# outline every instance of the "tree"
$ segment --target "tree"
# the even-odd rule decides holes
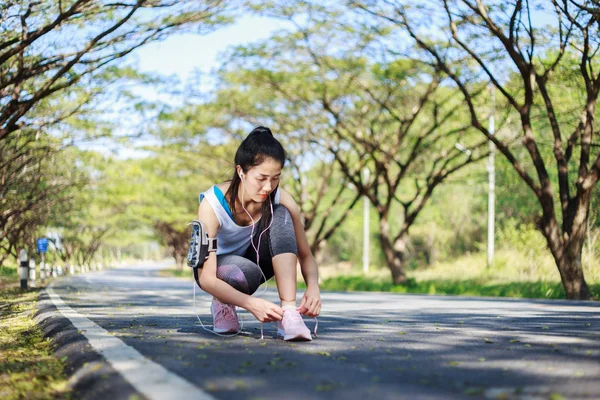
[[[7,1],[0,6],[0,151],[2,158],[0,169],[4,179],[0,183],[2,206],[0,217],[0,244],[3,248],[2,258],[16,254],[16,246],[31,239],[52,216],[52,211],[60,208],[63,212],[52,222],[55,228],[65,230],[64,245],[70,249],[63,257],[76,257],[83,263],[95,253],[106,230],[79,214],[80,199],[65,196],[81,197],[87,188],[77,187],[79,194],[69,190],[76,180],[65,178],[64,169],[77,160],[82,168],[90,167],[70,156],[62,157],[65,150],[74,143],[77,135],[83,133],[85,139],[111,135],[111,124],[93,118],[99,114],[99,102],[112,94],[108,89],[111,85],[122,85],[124,79],[140,78],[139,74],[129,68],[117,67],[116,63],[141,46],[163,39],[170,34],[195,30],[202,34],[230,21],[228,3],[223,0],[191,1],[164,1],[136,0],[130,3],[84,0],[42,1]],[[55,160],[62,160],[64,165],[57,165]]]
[[[79,0],[61,1],[43,0],[26,2],[8,1],[0,7],[0,22],[3,28],[0,34],[0,142],[12,133],[26,126],[33,130],[62,120],[84,106],[89,99],[85,99],[70,109],[61,109],[43,118],[28,118],[29,114],[44,100],[60,98],[61,92],[64,96],[73,85],[81,83],[88,87],[96,87],[95,77],[116,60],[123,58],[137,48],[153,41],[164,39],[166,35],[196,28],[201,32],[205,32],[226,21],[224,15],[226,2],[221,0],[196,1],[138,0],[128,3],[105,1]]]
[[[537,223],[555,260],[568,299],[590,299],[591,295],[584,277],[581,260],[592,194],[600,174],[600,157],[593,139],[598,135],[593,121],[599,116],[596,107],[600,86],[598,2],[585,0],[578,2],[555,0],[544,2],[521,0],[484,5],[481,0],[444,0],[428,7],[421,5],[413,7],[404,2],[350,1],[351,6],[374,18],[379,27],[383,22],[409,36],[428,61],[439,67],[462,94],[471,119],[471,124],[503,154],[537,200],[540,213]],[[523,147],[527,158],[524,163],[504,138],[492,134],[484,121],[487,112],[477,108],[472,79],[489,81],[519,122]],[[580,94],[577,103],[565,105],[557,101],[566,89]],[[543,149],[546,142],[552,150],[546,154]],[[572,77],[568,80],[561,79],[567,73]],[[432,29],[432,21],[441,22]],[[456,59],[466,60],[460,66]],[[554,180],[551,169],[557,171]]]
[[[405,267],[408,256],[407,242],[410,228],[438,185],[451,174],[486,155],[485,141],[476,142],[470,135],[470,123],[458,112],[457,91],[440,86],[441,72],[430,64],[411,61],[402,57],[379,57],[377,37],[373,32],[354,26],[343,16],[304,2],[298,7],[269,8],[267,12],[295,24],[296,30],[286,35],[282,34],[253,46],[239,49],[227,63],[227,70],[244,78],[242,88],[252,94],[264,87],[273,94],[268,98],[253,96],[257,109],[284,117],[289,121],[301,120],[290,124],[301,128],[303,139],[326,151],[358,196],[367,195],[379,215],[379,237],[394,284],[406,282]],[[361,173],[366,166],[372,171],[373,178],[365,182]],[[402,209],[397,214],[393,213],[393,206],[400,204]],[[302,27],[298,21],[309,21]]]
[[[14,135],[0,142],[0,224],[0,265],[10,255],[17,257],[18,251],[24,247],[32,251],[35,247],[35,241],[39,228],[45,225],[57,209],[67,212],[71,204],[74,187],[80,187],[86,174],[72,170],[68,165],[77,158],[72,154],[61,149],[56,140],[46,137],[36,140],[34,135]]]
[[[321,251],[333,234],[346,219],[351,210],[361,197],[360,193],[351,190],[348,179],[341,172],[337,164],[332,164],[332,158],[326,150],[307,139],[313,125],[318,126],[321,120],[312,120],[310,115],[304,114],[301,107],[293,109],[279,93],[266,85],[250,71],[239,68],[236,63],[237,52],[253,51],[249,48],[239,49],[223,64],[218,76],[218,87],[211,108],[225,110],[223,115],[219,118],[221,122],[216,126],[223,135],[239,142],[255,126],[268,125],[282,143],[287,153],[287,166],[282,185],[293,196],[299,207],[312,252],[319,261]],[[286,102],[286,107],[277,109],[280,102]]]

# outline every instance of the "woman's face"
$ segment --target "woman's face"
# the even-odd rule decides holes
[[[245,173],[242,172],[242,180],[244,187],[244,200],[252,199],[254,201],[259,203],[265,201],[270,193],[276,188],[279,182],[282,167],[279,161],[272,158],[266,158],[262,163],[250,169]]]

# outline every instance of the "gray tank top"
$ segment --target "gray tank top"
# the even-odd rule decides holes
[[[252,225],[246,226],[237,225],[234,220],[228,203],[221,189],[215,185],[199,195],[199,202],[206,198],[213,210],[219,222],[219,228],[217,232],[218,247],[217,248],[217,255],[226,254],[243,255],[251,244]],[[277,188],[275,194],[274,201],[274,205],[279,204],[280,196],[279,188]],[[258,219],[253,226],[258,230]]]

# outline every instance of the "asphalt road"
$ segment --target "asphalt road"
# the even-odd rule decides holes
[[[46,334],[56,341],[58,355],[66,360],[76,398],[98,399],[187,398],[246,399],[456,399],[467,398],[550,399],[600,399],[600,303],[440,296],[399,295],[383,293],[322,293],[323,307],[318,326],[318,337],[311,342],[291,343],[275,338],[276,324],[265,324],[265,339],[260,340],[260,323],[245,311],[241,314],[245,324],[242,334],[231,338],[218,337],[202,329],[192,309],[192,280],[157,277],[159,264],[145,264],[62,278],[55,281],[50,291],[42,295],[38,319]],[[212,325],[209,296],[197,291],[196,308],[205,325]],[[276,292],[271,288],[262,296],[277,301]],[[109,362],[130,353],[135,355],[122,362]],[[306,323],[312,331],[315,321],[307,318]],[[88,319],[99,327],[82,325]],[[62,299],[64,305],[56,308]]]

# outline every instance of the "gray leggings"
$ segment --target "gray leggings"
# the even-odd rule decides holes
[[[259,257],[259,266],[256,262],[256,252],[251,244],[243,256],[223,254],[217,256],[217,277],[243,293],[251,295],[256,291],[261,284],[265,282],[261,270],[267,280],[274,276],[272,258],[277,255],[287,253],[298,254],[293,222],[288,210],[283,205],[275,205],[273,209],[273,221],[271,226],[262,236],[260,240]],[[254,244],[258,242],[259,236],[264,228],[255,229]],[[194,277],[199,286],[197,269],[194,269]]]

